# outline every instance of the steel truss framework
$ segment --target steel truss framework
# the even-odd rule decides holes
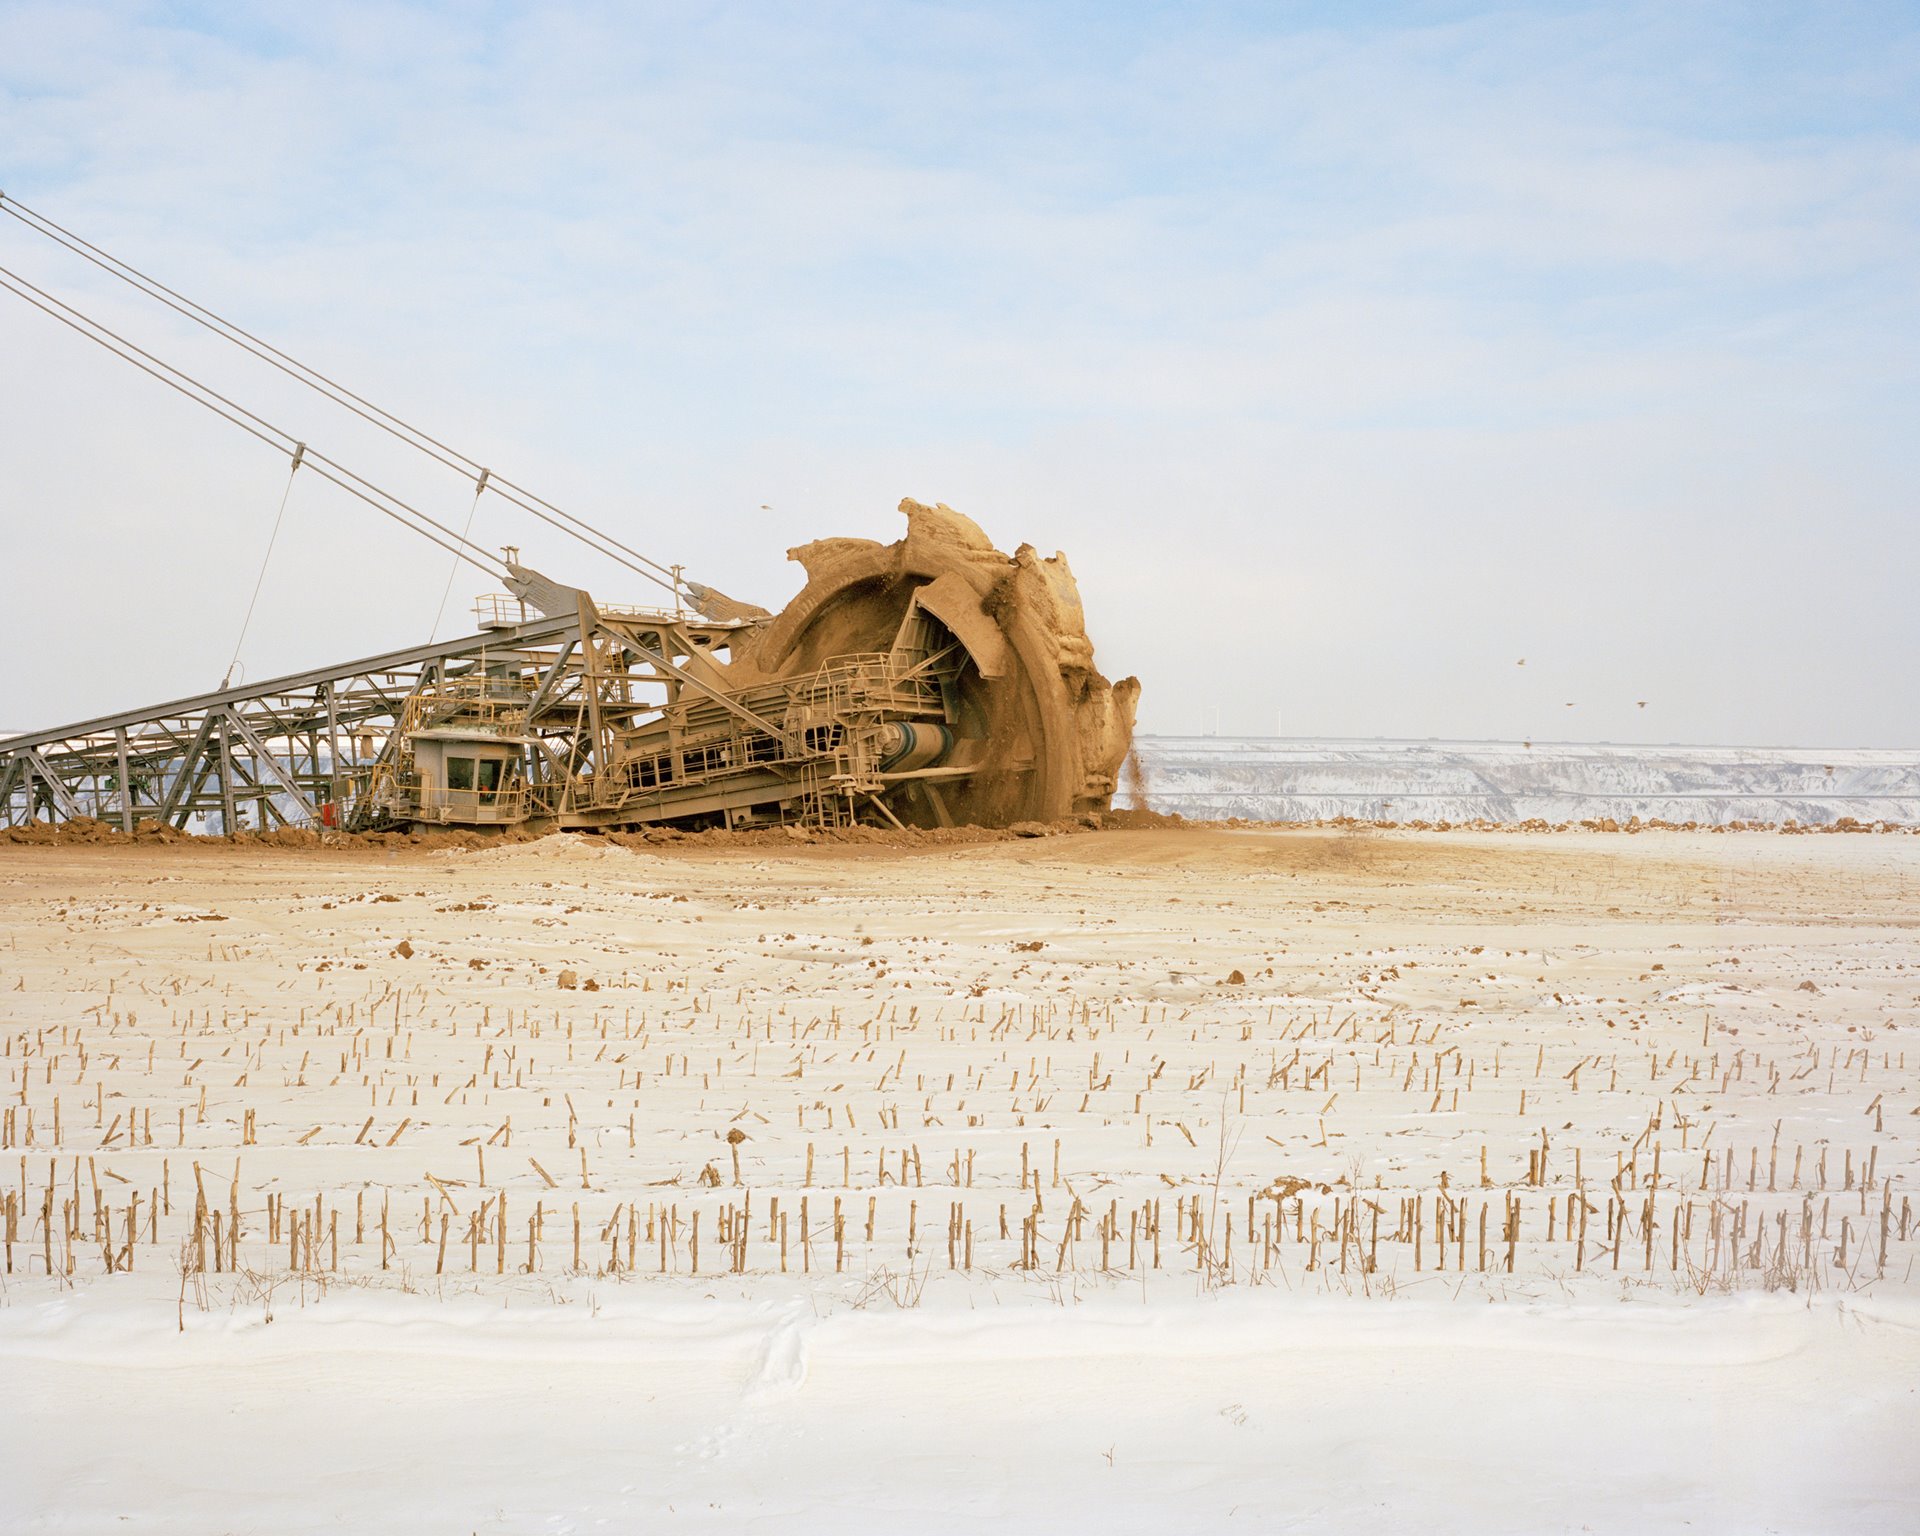
[[[344,826],[364,817],[367,792],[402,751],[401,723],[409,701],[468,676],[507,676],[523,689],[536,741],[528,771],[534,784],[558,785],[592,775],[615,725],[653,715],[688,689],[735,709],[706,678],[708,657],[727,648],[742,625],[618,609],[604,615],[581,593],[575,614],[497,624],[482,633],[0,740],[0,826],[94,817],[131,832],[142,819],[236,830],[314,823],[330,801]]]

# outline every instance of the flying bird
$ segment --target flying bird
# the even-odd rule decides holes
[[[1526,663],[1526,658],[1519,658],[1515,665],[1523,667]]]
[[[1637,701],[1636,700],[1638,708],[1643,709],[1647,707],[1647,701],[1643,700]]]

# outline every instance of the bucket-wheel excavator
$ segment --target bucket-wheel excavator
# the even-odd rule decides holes
[[[91,818],[131,831],[144,821],[230,832],[293,826],[621,829],[648,826],[999,826],[1105,812],[1130,738],[1138,683],[1111,684],[1096,669],[1075,582],[1063,556],[1000,552],[974,522],[949,507],[902,501],[906,534],[894,543],[834,537],[789,551],[807,575],[803,590],[778,614],[729,598],[541,499],[19,203],[0,196],[0,210],[397,438],[548,525],[664,587],[670,600],[651,608],[613,606],[540,573],[510,549],[503,559],[2,266],[0,286],[287,455],[293,475],[304,467],[499,580],[505,590],[480,599],[476,631],[465,636],[0,740],[0,825]]]

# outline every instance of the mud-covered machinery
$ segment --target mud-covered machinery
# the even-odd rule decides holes
[[[808,576],[802,592],[778,615],[728,598],[537,495],[13,199],[0,194],[0,213],[313,392],[378,433],[463,478],[473,494],[465,529],[439,519],[45,290],[0,267],[1,288],[285,456],[287,478],[254,592],[257,599],[295,480],[316,478],[508,588],[482,603],[480,632],[259,682],[234,684],[254,606],[246,602],[228,675],[214,691],[0,740],[0,825],[93,818],[132,832],[142,820],[232,832],[314,824],[349,828],[808,824],[1001,825],[1106,809],[1130,738],[1137,683],[1109,684],[1095,668],[1076,586],[1063,557],[1000,552],[972,521],[947,507],[903,502],[907,533],[896,543],[831,538],[790,551]],[[467,536],[484,495],[669,592],[664,609],[613,608]]]
[[[1137,684],[1111,684],[1095,669],[1075,583],[1063,557],[1000,553],[973,522],[949,508],[904,501],[907,535],[897,543],[828,539],[791,551],[807,573],[806,587],[779,615],[762,614],[702,587],[696,600],[723,618],[612,608],[515,564],[508,584],[515,600],[548,617],[574,617],[579,635],[564,657],[505,649],[431,679],[407,699],[394,746],[353,799],[355,820],[366,825],[625,827],[649,824],[997,825],[1105,810],[1129,739]]]
[[[611,607],[516,562],[503,567],[508,593],[481,600],[482,628],[467,636],[0,740],[0,826],[93,819],[132,832],[143,821],[228,832],[311,826],[350,830],[688,827],[1009,824],[1104,811],[1130,739],[1137,683],[1110,684],[1095,668],[1073,578],[1063,557],[1000,553],[970,520],[949,508],[906,502],[907,533],[899,542],[829,539],[791,551],[809,578],[799,595],[776,616],[687,582],[688,603],[661,610]]]

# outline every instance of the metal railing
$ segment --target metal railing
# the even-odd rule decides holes
[[[528,812],[528,795],[524,785],[514,785],[494,791],[436,788],[421,788],[413,795],[419,820],[443,823],[510,823],[524,820]]]
[[[517,734],[523,730],[533,689],[524,679],[477,672],[439,680],[408,699],[401,726],[405,734],[448,726],[468,727],[496,734]]]
[[[689,617],[683,612],[654,607],[595,602],[595,609],[603,617],[629,621],[638,621],[660,623],[674,623]]]
[[[477,622],[483,628],[516,626],[537,619],[542,616],[523,600],[506,593],[487,593],[477,598],[473,607]]]

